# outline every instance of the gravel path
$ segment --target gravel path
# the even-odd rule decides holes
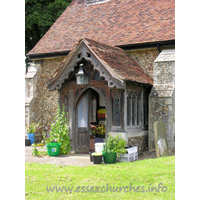
[[[36,157],[31,155],[33,147],[29,146],[25,146],[25,162],[30,162],[44,164],[46,163],[51,164],[55,164],[63,166],[79,166],[83,167],[86,166],[93,165],[93,162],[90,162],[90,158],[89,154],[80,154],[68,155],[50,156],[46,155],[48,156]],[[152,152],[146,151],[147,152],[143,152],[143,154],[138,157],[138,160],[149,159],[157,158],[156,157],[156,152]],[[46,145],[45,147],[44,145],[43,150],[41,150],[41,147],[37,147],[38,150],[41,151],[46,151]],[[175,155],[175,154],[174,150],[173,152],[169,151],[169,155]]]
[[[82,166],[80,167],[92,165],[94,164],[91,161],[90,163],[90,158],[89,154],[82,154],[68,155],[50,156],[46,155],[48,156],[36,157],[31,155],[33,147],[29,146],[25,146],[25,162],[31,162],[43,164],[46,163],[51,164],[55,164],[63,166]],[[43,150],[41,150],[41,147],[37,147],[38,150],[41,151],[46,151],[46,145],[45,147],[44,145]]]

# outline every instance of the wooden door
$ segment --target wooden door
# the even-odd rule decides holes
[[[90,97],[90,93],[88,92],[81,98],[77,106],[76,113],[76,145],[75,149],[76,153],[88,153],[90,144],[89,145],[90,133],[89,135],[90,127],[90,122],[89,118],[90,108],[90,101],[89,103]]]

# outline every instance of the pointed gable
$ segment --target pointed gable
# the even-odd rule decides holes
[[[124,88],[124,81],[131,81],[151,85],[153,84],[153,80],[139,65],[131,56],[126,53],[121,49],[117,47],[113,47],[109,45],[103,44],[87,38],[81,38],[78,43],[68,55],[62,62],[59,69],[58,69],[47,83],[50,90],[60,89],[65,81],[69,78],[69,74],[75,70],[75,67],[83,58],[88,61],[91,62],[95,70],[99,71],[101,77],[105,79],[108,83],[108,86],[111,88],[115,87],[120,88]]]

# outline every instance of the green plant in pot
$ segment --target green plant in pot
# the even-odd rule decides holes
[[[59,106],[57,112],[57,116],[54,119],[54,124],[53,122],[51,126],[50,137],[48,138],[47,139],[45,133],[43,133],[43,137],[45,141],[47,147],[48,155],[50,154],[54,156],[56,155],[63,154],[67,154],[71,148],[70,144],[69,131],[69,127],[67,123],[68,120],[66,120],[64,109],[64,105],[62,110],[62,112]]]
[[[126,143],[120,134],[114,137],[109,133],[107,139],[105,140],[105,144],[103,146],[103,150],[102,152],[105,164],[106,163],[114,163],[116,162],[116,158],[120,156],[120,154],[125,154],[126,152],[126,151],[125,147]]]
[[[37,123],[31,123],[27,129],[27,136],[30,141],[30,145],[34,143],[35,143],[35,133],[41,128],[40,123],[36,124]]]

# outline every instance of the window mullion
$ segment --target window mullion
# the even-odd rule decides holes
[[[132,97],[131,95],[130,108],[130,118],[131,122],[130,125],[133,126],[132,119]]]
[[[134,116],[135,114],[134,118],[135,116],[135,125],[137,125],[137,94],[134,102],[135,104],[135,111]]]

